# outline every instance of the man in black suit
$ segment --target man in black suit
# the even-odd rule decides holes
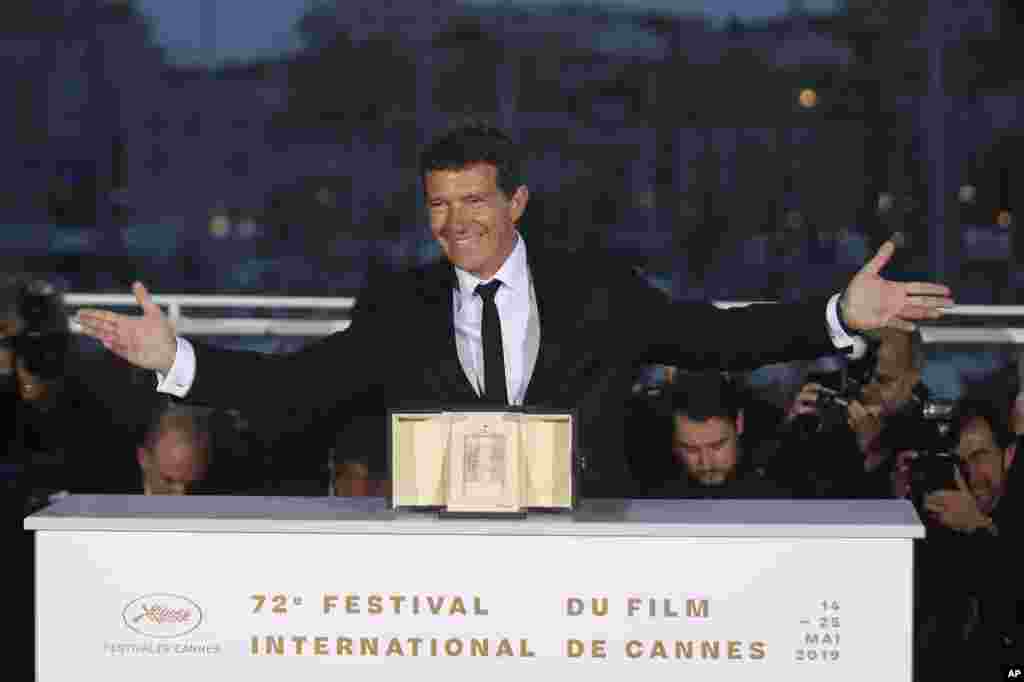
[[[896,247],[888,242],[842,293],[793,305],[759,306],[724,311],[707,304],[673,303],[634,272],[606,256],[545,252],[528,246],[517,228],[530,196],[519,174],[520,149],[502,132],[485,125],[471,124],[451,130],[430,144],[421,157],[421,175],[432,232],[447,260],[370,282],[359,296],[350,328],[286,357],[223,350],[178,338],[141,283],[132,286],[144,314],[134,318],[98,310],[79,311],[83,331],[132,363],[158,371],[160,390],[194,402],[257,412],[269,401],[301,406],[308,420],[338,430],[352,414],[383,414],[387,407],[461,405],[477,402],[576,409],[580,425],[580,447],[585,466],[583,495],[616,494],[628,489],[629,473],[623,455],[622,410],[638,367],[649,362],[693,368],[751,369],[769,363],[843,352],[854,343],[848,333],[887,325],[910,328],[913,320],[936,318],[951,301],[947,287],[928,283],[892,283],[877,275]]]

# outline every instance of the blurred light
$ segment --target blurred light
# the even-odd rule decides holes
[[[879,212],[883,213],[887,212],[893,208],[895,201],[894,196],[890,193],[884,192],[878,195],[877,208]]]
[[[209,223],[209,233],[215,238],[221,239],[229,236],[231,224],[229,219],[226,215],[220,214],[216,214],[211,217]]]
[[[816,91],[809,88],[804,88],[799,94],[799,102],[801,106],[808,109],[817,106],[818,98]]]
[[[238,225],[238,233],[241,238],[246,239],[250,239],[256,236],[259,231],[259,226],[252,218],[244,218]]]
[[[959,200],[963,203],[972,203],[975,199],[977,191],[975,186],[966,183],[965,185],[961,186],[958,193]]]
[[[1003,209],[998,212],[996,221],[999,226],[1005,228],[1010,227],[1013,221],[1012,214],[1009,210]]]

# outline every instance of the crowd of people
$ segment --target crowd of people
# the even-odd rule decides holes
[[[970,675],[1021,661],[1024,596],[1011,556],[1021,537],[1020,467],[1012,466],[1024,433],[1018,400],[1007,400],[1008,388],[967,393],[953,404],[932,399],[921,379],[923,355],[918,334],[884,329],[874,338],[873,352],[834,375],[811,377],[783,411],[759,403],[738,379],[721,373],[676,374],[674,380],[652,396],[652,414],[666,423],[663,431],[651,430],[667,446],[639,448],[637,458],[661,457],[660,466],[646,468],[653,478],[640,484],[639,497],[737,499],[802,498],[829,499],[906,499],[912,503],[926,528],[926,538],[915,544],[915,679],[932,679],[955,670]]]

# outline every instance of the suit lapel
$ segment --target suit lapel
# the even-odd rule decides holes
[[[553,254],[528,250],[529,265],[540,318],[540,340],[538,357],[528,384],[524,400],[525,405],[542,405],[554,401],[564,384],[565,354],[573,348],[571,342],[575,319],[579,314],[581,306],[574,282],[567,276],[566,263],[557,261]]]
[[[433,384],[438,398],[443,402],[474,402],[477,396],[459,361],[454,329],[453,290],[456,281],[454,271],[449,263],[442,261],[429,267],[424,287],[424,318],[430,331],[430,344],[437,350],[429,357],[436,358],[436,370],[425,368],[427,382]],[[444,323],[437,324],[438,319]]]

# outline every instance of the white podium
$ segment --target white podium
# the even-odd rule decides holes
[[[381,498],[320,498],[72,496],[26,518],[24,526],[36,535],[36,615],[37,679],[44,682],[81,678],[113,681],[248,680],[468,680],[579,679],[594,680],[911,680],[912,655],[912,544],[925,533],[912,505],[903,501],[716,501],[588,500],[572,515],[532,515],[524,520],[459,520],[389,511]]]

